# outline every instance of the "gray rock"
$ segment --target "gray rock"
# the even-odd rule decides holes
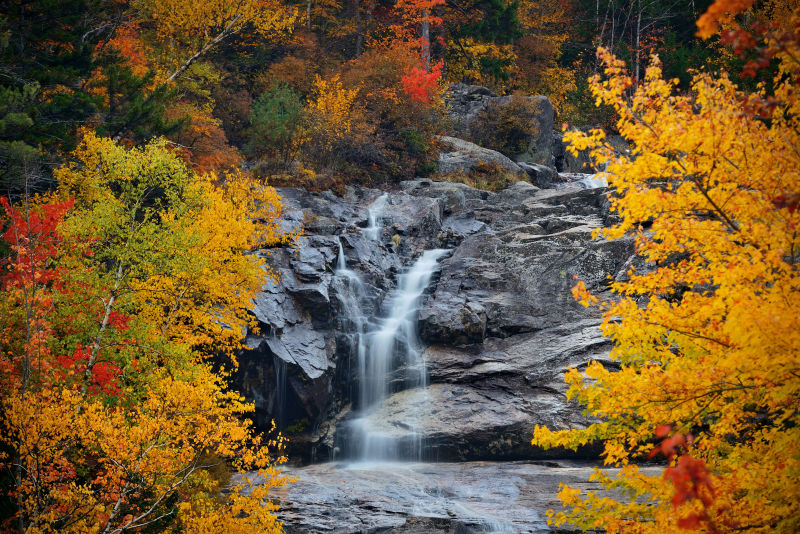
[[[320,377],[328,368],[330,364],[327,355],[327,344],[324,334],[313,329],[307,324],[289,327],[283,330],[280,335],[280,341],[293,362],[286,363],[294,363],[300,367],[306,376],[313,379]]]
[[[449,343],[459,345],[482,342],[486,335],[487,316],[484,308],[480,303],[467,302],[465,298],[447,300],[441,298],[419,312],[420,335],[427,341],[437,343]]]
[[[494,164],[516,175],[525,174],[522,168],[508,157],[496,151],[481,147],[468,141],[448,136],[439,136],[439,140],[444,146],[446,151],[441,152],[439,156],[439,171],[445,174],[455,172],[469,172],[482,164]]]
[[[328,293],[328,283],[324,282],[314,284],[310,284],[294,285],[287,288],[287,292],[294,297],[300,303],[303,310],[314,320],[322,324],[326,324],[330,316],[330,301]]]
[[[475,118],[481,110],[485,108],[488,101],[492,98],[497,98],[497,95],[485,87],[460,83],[450,84],[445,100],[450,117],[453,122],[454,129],[457,133],[466,134],[469,129],[469,125]]]
[[[388,433],[411,439],[409,428],[420,427],[429,455],[453,460],[563,457],[564,451],[541,452],[530,446],[530,434],[537,423],[563,429],[588,424],[579,407],[566,401],[563,374],[571,366],[581,366],[592,360],[606,360],[610,344],[600,336],[598,314],[575,303],[570,291],[576,276],[602,297],[607,289],[607,277],[625,277],[628,266],[636,263],[631,240],[593,240],[590,233],[608,220],[606,189],[593,187],[594,177],[563,174],[556,188],[543,189],[522,180],[495,194],[463,185],[420,179],[402,183],[400,189],[390,192],[380,218],[383,230],[375,240],[363,232],[368,223],[368,207],[381,192],[352,186],[344,198],[292,189],[280,189],[291,224],[325,218],[324,223],[308,225],[299,249],[280,248],[261,254],[282,276],[278,284],[266,279],[263,290],[252,303],[261,332],[248,335],[235,383],[257,407],[256,420],[262,426],[275,418],[283,428],[301,429],[290,436],[291,454],[306,460],[330,458],[349,433],[349,421],[358,402],[358,355],[353,347],[358,325],[374,324],[384,312],[384,298],[423,250],[448,247],[453,252],[439,262],[439,270],[422,299],[416,328],[425,344],[430,388],[405,390],[404,378],[413,370],[399,367],[392,377],[393,394],[372,414]],[[351,280],[334,274],[340,242],[348,268],[358,272],[361,283],[360,318],[348,315],[353,297]],[[488,95],[475,89],[476,101]]]
[[[407,195],[391,195],[384,212],[384,223],[394,233],[404,236],[428,236],[435,235],[441,227],[443,208],[443,202],[437,198],[416,197]]]
[[[471,138],[471,132],[478,125],[474,124],[484,110],[501,108],[509,103],[512,97],[508,96],[497,96],[485,87],[462,84],[450,84],[446,100],[455,135],[459,137]],[[536,123],[536,135],[530,137],[526,143],[526,148],[521,154],[508,154],[514,161],[554,166],[555,162],[554,156],[555,152],[554,148],[560,148],[560,144],[556,143],[553,136],[554,108],[548,98],[540,95],[524,97],[532,103],[537,111],[533,119]]]
[[[551,167],[543,165],[524,163],[526,162],[518,162],[519,166],[527,173],[533,183],[542,188],[550,188],[562,181],[559,174]]]
[[[603,496],[611,496],[599,483],[589,481],[594,466],[574,461],[542,461],[538,462],[493,462],[354,465],[330,463],[298,468],[286,468],[284,472],[298,480],[275,494],[280,507],[277,513],[287,533],[329,532],[350,533],[382,533],[386,532],[423,534],[448,533],[516,532],[546,534],[554,531],[547,524],[547,509],[563,510],[557,496],[561,483]],[[257,486],[261,481],[255,473],[237,476],[233,482],[242,482],[246,476]],[[641,468],[648,476],[658,476],[663,468],[656,466]],[[610,469],[612,476],[618,470]]]
[[[368,420],[373,431],[385,436],[391,436],[401,443],[416,440],[416,435],[411,429],[422,432],[427,458],[438,461],[463,461],[489,458],[501,460],[563,456],[562,452],[534,450],[529,442],[536,424],[545,424],[551,428],[563,428],[584,422],[575,409],[571,409],[563,400],[561,392],[539,390],[528,387],[525,395],[514,393],[511,381],[505,377],[502,362],[483,365],[494,370],[493,387],[483,387],[462,383],[435,383],[425,388],[401,391],[388,398],[381,407],[370,415]]]
[[[554,108],[548,98],[540,95],[526,97],[529,102],[533,103],[537,112],[534,118],[536,122],[535,134],[527,140],[526,150],[521,153],[512,155],[515,161],[554,166],[554,161],[551,132],[553,128],[554,114]],[[510,101],[511,97],[501,97],[497,99],[492,99],[491,102],[500,107],[504,106]]]

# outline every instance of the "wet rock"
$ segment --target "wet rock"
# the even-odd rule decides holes
[[[449,300],[441,299],[431,306],[426,307],[419,316],[422,337],[429,342],[442,343],[451,343],[457,345],[482,342],[486,334],[486,311],[482,305],[478,303],[468,302],[464,299],[455,299]]]
[[[499,462],[388,464],[348,464],[334,463],[287,469],[286,473],[297,478],[297,482],[283,488],[275,497],[280,507],[278,515],[287,533],[331,532],[346,533],[460,533],[464,534],[494,532],[545,533],[553,532],[546,522],[548,509],[562,510],[557,494],[561,483],[604,496],[609,494],[597,483],[588,481],[594,466],[572,461],[544,462]],[[644,467],[644,472],[657,477],[661,467]],[[258,477],[248,475],[257,483]]]
[[[412,369],[399,365],[389,385],[393,393],[375,413],[376,422],[399,437],[419,428],[429,453],[441,459],[498,459],[551,457],[564,451],[545,454],[530,447],[530,434],[537,423],[561,429],[588,423],[577,406],[566,402],[563,375],[569,366],[581,366],[593,359],[606,359],[610,346],[599,334],[599,317],[575,303],[570,291],[576,276],[602,297],[608,286],[607,276],[622,277],[634,260],[631,240],[604,241],[592,239],[591,232],[609,221],[605,188],[592,177],[567,175],[557,188],[543,189],[522,180],[495,194],[458,184],[419,179],[402,183],[400,189],[387,193],[385,205],[375,215],[381,227],[373,236],[368,230],[371,206],[382,193],[373,189],[350,187],[345,197],[281,188],[288,226],[324,218],[323,222],[307,226],[298,249],[278,248],[261,254],[282,277],[277,283],[265,278],[263,291],[254,299],[252,310],[262,333],[250,333],[235,384],[257,405],[257,421],[265,425],[275,418],[285,430],[292,428],[296,455],[324,460],[346,445],[349,422],[359,397],[357,339],[362,329],[378,324],[387,312],[387,295],[397,286],[399,277],[426,249],[445,248],[452,250],[438,264],[437,271],[422,298],[416,327],[425,345],[430,387],[426,390],[403,390]],[[358,275],[361,318],[349,316],[355,281],[335,274],[340,244],[347,267]]]
[[[329,361],[327,357],[327,345],[325,335],[305,323],[300,325],[291,326],[282,330],[279,336],[280,341],[292,360],[286,363],[293,363],[299,366],[307,377],[314,379],[322,375],[329,368]]]
[[[530,438],[536,425],[544,425],[556,430],[584,425],[589,421],[582,415],[580,406],[565,401],[566,387],[562,378],[568,368],[583,365],[591,359],[606,361],[610,343],[599,334],[599,320],[591,319],[526,335],[518,335],[503,339],[487,339],[483,344],[458,347],[435,345],[428,348],[425,355],[431,384],[427,389],[415,389],[398,392],[389,397],[380,408],[370,415],[372,428],[399,441],[414,439],[413,431],[422,432],[428,459],[440,461],[460,461],[489,458],[497,459],[546,458],[571,456],[589,458],[598,452],[593,449],[584,449],[575,454],[564,451],[541,451],[530,446]]]
[[[443,206],[443,202],[437,198],[429,198],[404,195],[392,195],[384,212],[384,222],[393,232],[402,236],[433,236],[441,229]]]

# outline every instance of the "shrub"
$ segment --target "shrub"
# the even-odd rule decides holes
[[[250,125],[246,133],[248,140],[245,146],[246,152],[252,157],[267,157],[287,163],[293,156],[296,148],[296,137],[302,109],[302,103],[297,92],[284,83],[278,83],[263,93],[252,105],[250,116]]]
[[[352,87],[344,85],[338,74],[329,79],[316,78],[314,93],[305,108],[303,121],[304,127],[303,152],[304,159],[315,165],[315,170],[325,173],[343,168],[348,162],[371,163],[379,140],[372,138],[374,127],[365,117],[359,86]]]
[[[510,156],[522,153],[526,151],[531,138],[540,135],[537,118],[541,111],[538,102],[519,95],[514,95],[506,102],[493,101],[478,113],[470,126],[470,132],[471,140],[477,144],[503,153]]]
[[[492,191],[499,191],[504,189],[516,182],[522,179],[495,163],[481,162],[468,172],[460,171],[437,175],[435,179],[450,182],[464,184],[477,189]]]
[[[296,55],[289,55],[270,65],[267,71],[257,76],[254,81],[257,89],[266,91],[278,84],[286,84],[301,95],[308,95],[312,93],[314,86],[314,77],[319,67],[316,60]],[[308,50],[307,53],[313,54],[313,50]]]

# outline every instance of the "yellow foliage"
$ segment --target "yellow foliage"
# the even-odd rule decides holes
[[[263,275],[278,276],[260,259],[244,253],[257,248],[268,248],[293,238],[279,231],[280,199],[273,188],[256,186],[240,173],[227,174],[225,188],[216,186],[217,177],[212,174],[196,176],[159,141],[129,151],[107,139],[88,134],[74,154],[77,161],[57,170],[61,198],[74,197],[76,210],[65,224],[64,232],[78,239],[97,235],[98,228],[113,225],[114,232],[123,231],[124,241],[105,250],[125,267],[118,277],[114,272],[110,284],[136,308],[138,320],[153,327],[153,336],[164,336],[192,345],[215,343],[217,349],[238,348],[242,330],[253,324],[247,313],[252,299],[261,286]],[[162,198],[159,205],[145,209],[148,198],[159,187],[170,187],[181,191],[181,198]],[[137,259],[147,254],[147,264]],[[120,235],[108,236],[117,241]]]
[[[519,74],[516,86],[530,93],[547,95],[560,117],[569,118],[575,114],[568,101],[568,96],[577,90],[576,74],[577,65],[573,68],[566,68],[558,64],[562,51],[562,47],[569,37],[569,32],[574,22],[574,18],[564,2],[553,0],[523,0],[519,6],[519,22],[525,34],[515,42]]]
[[[265,37],[271,37],[280,32],[291,29],[296,19],[296,13],[273,0],[205,0],[201,1],[181,0],[134,0],[133,6],[142,12],[148,20],[153,22],[160,36],[165,39],[170,39],[185,43],[208,42],[222,31],[229,34],[238,32],[248,25],[252,25],[256,32]]]
[[[226,176],[221,187],[214,175],[197,176],[159,140],[129,151],[110,140],[87,134],[69,164],[58,170],[59,188],[54,194],[33,200],[33,213],[58,214],[56,232],[26,236],[24,217],[11,223],[25,237],[12,242],[11,275],[0,275],[0,428],[0,467],[13,473],[14,520],[31,533],[141,531],[144,527],[161,532],[280,532],[267,492],[288,481],[274,469],[282,460],[282,439],[256,434],[245,416],[254,409],[224,383],[224,373],[214,371],[202,349],[217,355],[238,347],[244,330],[253,327],[247,313],[266,276],[276,276],[255,252],[293,239],[278,228],[282,202],[273,189],[257,185],[239,173]],[[240,478],[222,494],[226,481],[213,474],[223,464],[238,470],[258,470],[254,479]]]
[[[282,450],[279,439],[266,443],[239,419],[242,414],[252,411],[236,394],[223,392],[222,383],[209,369],[201,365],[191,377],[174,378],[159,370],[149,379],[149,387],[130,407],[110,406],[102,401],[87,399],[76,389],[47,388],[24,395],[8,395],[3,402],[4,443],[15,445],[25,475],[15,489],[31,533],[66,532],[123,532],[161,521],[163,531],[173,531],[169,526],[175,515],[185,532],[281,532],[273,512],[277,508],[266,499],[269,490],[290,481],[271,466],[282,458],[269,456]],[[259,486],[250,494],[252,484],[248,479],[233,485],[229,496],[221,497],[219,483],[208,475],[207,453],[231,460],[236,468],[259,469]],[[80,451],[90,451],[96,465],[85,466]],[[180,507],[169,502],[182,494]],[[93,473],[88,477],[77,472],[82,469]]]
[[[369,140],[376,127],[367,120],[359,86],[351,88],[345,87],[338,74],[328,80],[316,76],[314,92],[305,109],[304,130],[301,134],[300,143],[308,161],[314,162],[319,170],[331,170],[344,161],[346,153],[370,146]]]
[[[497,60],[503,62],[502,72],[505,77],[512,77],[517,71],[517,57],[512,45],[500,45],[488,42],[480,42],[471,37],[466,37],[458,40],[458,46],[449,46],[447,50],[446,61],[448,69],[447,76],[450,81],[472,83],[486,85],[503,86],[502,80],[486,77],[481,67],[481,60]]]
[[[430,156],[432,136],[440,132],[445,115],[442,86],[436,82],[425,86],[424,91],[429,100],[424,102],[410,96],[404,81],[420,64],[418,53],[406,42],[388,39],[380,43],[373,43],[361,56],[344,64],[336,76],[328,79],[317,78],[313,95],[305,110],[306,137],[303,149],[308,161],[314,163],[317,170],[326,173],[332,170],[345,171],[349,179],[371,179],[371,175],[413,176],[419,162]]]
[[[800,271],[797,264],[800,247],[800,97],[797,86],[799,47],[796,38],[777,51],[780,67],[772,95],[763,88],[745,95],[724,75],[697,74],[690,94],[677,94],[674,81],[664,80],[656,57],[637,88],[621,62],[604,53],[605,79],[591,82],[597,102],[615,107],[619,132],[632,144],[631,155],[616,154],[600,132],[567,134],[574,150],[589,148],[596,163],[608,163],[604,176],[617,193],[609,198],[621,222],[598,233],[609,239],[634,235],[638,252],[649,262],[647,271],[629,270],[629,280],[612,282],[618,301],[600,304],[580,286],[575,296],[604,309],[603,333],[615,341],[611,356],[622,367],[617,372],[594,361],[584,372],[568,372],[569,396],[586,406],[587,413],[604,421],[583,430],[559,431],[537,428],[532,442],[537,445],[575,447],[588,442],[604,441],[606,462],[625,467],[616,476],[596,475],[607,488],[624,489],[627,499],[617,500],[590,495],[580,499],[573,490],[562,493],[571,510],[553,517],[556,524],[570,523],[586,529],[601,526],[609,532],[673,533],[683,527],[718,532],[800,532],[800,419],[797,409],[800,390]],[[657,426],[668,425],[677,433],[694,435],[686,453],[706,464],[714,494],[710,504],[682,493],[665,478],[642,475],[633,463],[651,450]],[[800,12],[794,7],[793,28],[800,28]]]
[[[316,126],[326,131],[330,142],[343,138],[351,132],[353,123],[353,109],[356,98],[359,93],[359,88],[348,89],[344,88],[338,74],[329,80],[325,80],[317,75],[315,78],[314,97],[308,104],[307,109],[310,116]]]

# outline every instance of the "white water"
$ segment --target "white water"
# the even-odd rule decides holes
[[[416,328],[419,300],[428,285],[440,259],[447,251],[439,249],[425,251],[399,280],[397,289],[390,292],[384,301],[382,317],[369,319],[362,310],[367,297],[364,286],[357,272],[348,268],[342,244],[340,239],[335,275],[346,285],[340,301],[350,326],[353,348],[358,364],[358,391],[357,402],[358,416],[351,423],[351,442],[345,444],[345,454],[353,459],[367,461],[420,460],[422,453],[422,443],[415,429],[417,421],[405,421],[405,437],[401,440],[396,436],[378,431],[370,422],[369,416],[391,395],[390,382],[402,383],[402,390],[427,386],[427,373]],[[388,197],[384,194],[369,206],[369,226],[363,230],[366,237],[376,239],[380,235],[382,214]]]
[[[599,175],[590,175],[580,181],[580,182],[583,187],[587,189],[592,189],[606,187],[608,186],[607,180],[603,177]]]
[[[367,329],[367,319],[363,311],[362,304],[366,298],[365,288],[357,272],[348,268],[341,239],[339,238],[337,264],[334,275],[342,281],[344,290],[339,292],[345,321],[344,327],[350,331],[351,345],[356,350],[356,359],[359,365],[366,359],[366,344],[363,339]],[[359,377],[362,373],[361,367],[359,368]]]
[[[388,194],[385,193],[380,196],[368,206],[368,226],[365,228],[364,233],[370,240],[378,240],[382,229],[381,220],[386,205],[388,201]]]
[[[404,431],[396,434],[378,430],[373,425],[370,415],[391,395],[390,384],[393,380],[402,382],[402,389],[425,388],[427,384],[427,373],[416,328],[419,299],[427,287],[440,259],[448,251],[437,249],[426,251],[399,280],[398,288],[389,295],[385,302],[386,315],[369,331],[360,338],[358,375],[360,388],[359,394],[360,416],[351,422],[354,439],[358,442],[359,459],[365,461],[420,460],[422,455],[422,442],[416,429],[418,417],[403,422]]]
[[[580,173],[559,173],[563,177],[567,177],[570,181],[563,183],[556,184],[556,189],[562,189],[576,186],[585,189],[591,189],[607,187],[608,185],[607,181],[603,173],[592,174]]]

